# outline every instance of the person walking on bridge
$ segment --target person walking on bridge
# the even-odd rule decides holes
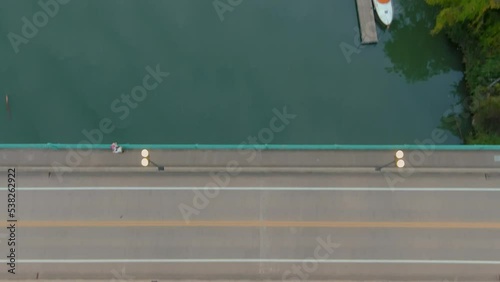
[[[123,148],[116,143],[118,142],[113,142],[111,145],[111,149],[113,153],[123,153]]]

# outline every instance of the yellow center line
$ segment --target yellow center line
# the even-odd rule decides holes
[[[328,221],[192,221],[188,222],[184,221],[25,221],[21,220],[15,223],[17,227],[119,227],[272,227],[281,228],[292,227],[315,228],[403,228],[426,229],[500,229],[500,222],[350,222]],[[9,227],[10,223],[3,221],[3,227]]]

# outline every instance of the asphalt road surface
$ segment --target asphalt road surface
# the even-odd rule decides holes
[[[1,279],[113,279],[117,281],[131,279],[276,279],[290,280],[339,279],[470,280],[496,281],[500,272],[500,176],[479,174],[411,174],[390,188],[384,173],[354,174],[241,174],[218,178],[209,174],[123,173],[110,174],[68,173],[61,180],[46,173],[16,174],[15,249],[15,275],[8,272],[9,239],[12,235],[9,229],[7,175],[0,176],[0,217],[3,227],[0,233]],[[223,183],[223,187],[216,189],[203,189],[215,183]]]

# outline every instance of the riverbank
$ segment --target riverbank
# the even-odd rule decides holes
[[[436,24],[433,34],[444,30],[452,41],[459,46],[463,54],[463,62],[465,66],[465,76],[466,96],[463,100],[465,112],[451,117],[450,126],[459,132],[470,132],[465,135],[460,134],[466,144],[500,144],[500,3],[493,1],[457,1],[450,4],[437,0],[427,0],[427,3],[440,5],[442,9],[436,20]]]

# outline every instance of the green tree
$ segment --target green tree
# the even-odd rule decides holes
[[[437,5],[443,7],[437,18],[435,27],[432,31],[433,34],[437,34],[446,27],[450,27],[458,23],[469,22],[474,31],[478,31],[481,27],[483,23],[483,19],[486,12],[493,9],[500,9],[500,1],[496,0],[426,0],[427,3],[431,5]]]
[[[498,83],[500,76],[500,0],[426,0],[427,4],[440,6],[441,10],[437,16],[435,26],[431,33],[435,34],[445,30],[450,39],[459,45],[464,55],[465,73],[466,86],[468,94],[464,108],[471,113],[472,121],[472,129],[465,139],[467,144],[500,144],[500,87]],[[443,119],[443,124],[450,127],[454,124],[451,118]]]
[[[480,101],[477,107],[477,111],[474,117],[474,122],[478,130],[487,133],[498,135],[500,135],[500,97],[490,97]]]

